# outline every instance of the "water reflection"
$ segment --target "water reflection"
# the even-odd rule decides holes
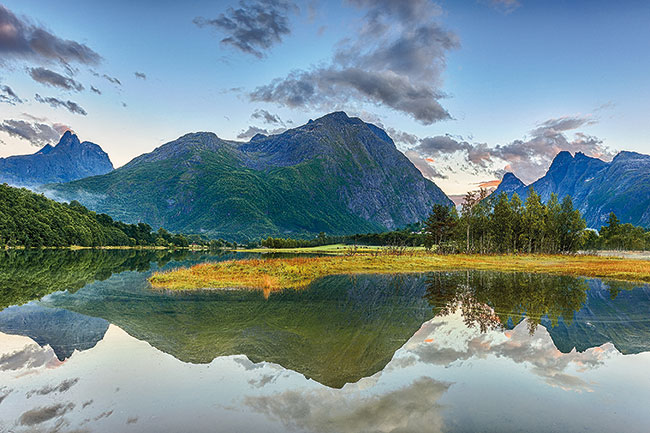
[[[571,277],[485,272],[460,272],[401,275],[334,276],[315,281],[307,290],[274,292],[267,301],[261,292],[240,290],[170,293],[149,290],[147,277],[152,270],[228,258],[196,254],[172,256],[158,252],[120,252],[86,251],[78,252],[28,252],[7,256],[11,264],[0,260],[3,302],[20,303],[49,292],[42,300],[0,311],[0,432],[55,431],[187,431],[190,422],[192,431],[289,431],[325,432],[536,431],[617,431],[644,431],[650,421],[644,402],[650,400],[650,379],[645,372],[650,361],[650,289]],[[39,271],[36,260],[44,260],[44,270]]]
[[[504,331],[522,325],[533,336],[541,323],[548,330],[555,345],[561,352],[582,351],[611,342],[621,353],[637,353],[648,350],[650,342],[650,320],[645,317],[650,305],[650,290],[580,278],[518,273],[472,272],[439,272],[427,274],[397,275],[332,276],[316,281],[307,290],[275,292],[267,301],[260,292],[246,290],[169,293],[150,290],[147,280],[150,268],[168,268],[209,260],[224,260],[233,256],[218,257],[200,254],[176,254],[147,251],[82,251],[82,256],[41,255],[74,273],[79,268],[80,277],[66,277],[78,282],[84,279],[98,280],[81,288],[49,294],[39,302],[0,311],[0,332],[29,336],[40,345],[51,347],[60,361],[70,357],[73,352],[87,350],[101,340],[111,322],[131,335],[184,362],[207,364],[217,357],[243,354],[254,363],[271,362],[300,373],[330,387],[338,388],[383,370],[398,349],[429,319],[459,313],[468,329],[475,327],[479,332]],[[25,273],[33,266],[34,258],[15,259],[14,264],[28,263]],[[78,268],[73,268],[71,257],[78,257]],[[60,278],[49,286],[62,288]],[[446,350],[439,350],[437,356],[445,360]],[[56,266],[48,265],[54,276]]]
[[[113,274],[129,270],[143,272],[149,270],[152,262],[161,266],[173,260],[181,260],[189,255],[187,251],[117,250],[87,250],[0,250],[0,309],[13,305],[23,304],[31,300],[38,299],[52,292],[62,290],[75,291],[94,281],[106,280]]]
[[[60,360],[66,359],[76,350],[80,351],[92,348],[104,335],[110,323],[102,318],[91,317],[62,309],[48,308],[32,303],[21,306],[12,306],[0,312],[0,332],[11,334],[25,335],[29,337],[41,346],[49,345]]]
[[[208,364],[183,363],[111,325],[102,340],[93,349],[75,353],[62,364],[55,359],[0,370],[0,423],[13,432],[52,431],[133,431],[160,432],[189,431],[203,432],[226,431],[268,432],[364,432],[511,431],[612,431],[643,432],[650,421],[645,402],[650,398],[650,380],[644,373],[650,360],[650,353],[622,356],[610,343],[584,352],[559,353],[545,328],[539,326],[531,336],[525,320],[506,333],[494,329],[483,334],[478,327],[467,327],[460,311],[430,319],[403,345],[383,370],[339,389],[328,387],[274,363],[255,363],[241,355],[219,357]],[[21,343],[27,348],[36,346],[27,338],[0,334],[0,359],[16,358]],[[6,339],[22,339],[12,343]]]
[[[425,275],[406,275],[387,278],[374,275],[329,277],[316,281],[305,291],[287,290],[265,299],[261,292],[247,290],[186,293],[165,293],[150,290],[144,274],[123,273],[103,282],[98,282],[74,293],[57,293],[42,301],[40,305],[73,311],[87,316],[100,317],[182,361],[194,363],[210,363],[215,357],[243,354],[254,362],[274,362],[331,387],[339,387],[380,371],[391,359],[395,351],[407,341],[425,320],[434,315],[423,296]]]

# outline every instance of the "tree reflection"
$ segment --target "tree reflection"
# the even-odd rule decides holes
[[[478,326],[482,332],[494,329],[500,329],[517,324],[526,316],[529,333],[533,333],[544,317],[548,317],[552,326],[556,326],[560,317],[568,325],[572,321],[574,312],[578,311],[586,300],[588,285],[584,278],[538,274],[516,273],[500,273],[480,271],[470,271],[465,273],[433,273],[427,279],[427,288],[425,297],[434,308],[436,315],[445,315],[460,310],[466,325],[470,327]]]
[[[187,251],[137,250],[42,250],[22,251],[0,251],[0,310],[12,305],[19,305],[44,296],[55,291],[66,290],[73,292],[94,281],[102,281],[108,279],[112,274],[127,271],[148,271],[153,261],[161,267],[172,260],[181,260],[187,255]]]

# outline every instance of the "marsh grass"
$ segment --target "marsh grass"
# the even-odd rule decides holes
[[[447,270],[490,270],[508,272],[524,272],[579,276],[638,282],[650,282],[650,261],[593,256],[537,255],[439,255],[416,251],[410,251],[406,253],[395,254],[358,253],[353,255],[338,255],[334,256],[235,260],[213,263],[206,263],[171,271],[154,273],[150,279],[153,288],[175,290],[238,288],[263,289],[265,294],[285,288],[299,289],[305,287],[314,280],[328,275],[345,274],[389,274],[423,272]]]

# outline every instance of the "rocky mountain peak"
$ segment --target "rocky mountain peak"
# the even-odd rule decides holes
[[[105,174],[113,170],[113,166],[108,155],[96,144],[89,142],[81,143],[77,135],[67,130],[62,136],[56,146],[47,145],[34,154],[13,156],[5,158],[0,158],[0,182],[5,182],[11,185],[33,187],[48,183],[66,182],[100,174]]]

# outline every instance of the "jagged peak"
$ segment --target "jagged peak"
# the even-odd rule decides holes
[[[46,154],[53,150],[55,148],[49,144],[47,144],[37,152],[35,153],[40,154]]]
[[[503,184],[518,183],[524,184],[514,173],[510,172],[507,172],[503,175],[501,185]]]
[[[573,159],[573,155],[568,151],[564,150],[557,153],[553,160],[554,164],[557,160],[557,162],[561,162],[568,161]]]
[[[78,136],[69,130],[66,130],[65,132],[60,139],[56,147],[62,146],[63,147],[71,146],[75,145],[79,145],[80,143]]]

